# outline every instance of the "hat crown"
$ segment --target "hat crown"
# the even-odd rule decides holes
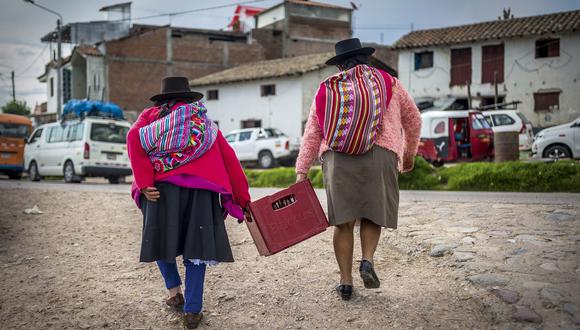
[[[335,51],[336,55],[340,55],[354,50],[361,49],[362,45],[359,38],[351,38],[349,39],[341,40],[335,44]]]
[[[191,92],[188,79],[185,77],[167,77],[162,80],[162,84],[161,93],[163,94],[167,93],[184,92]]]

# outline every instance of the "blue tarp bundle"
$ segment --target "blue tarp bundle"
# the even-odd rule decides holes
[[[90,100],[78,100],[74,99],[67,102],[64,107],[63,112],[63,117],[74,117],[83,118],[90,115],[108,117],[118,119],[124,119],[123,111],[119,106],[113,103]]]

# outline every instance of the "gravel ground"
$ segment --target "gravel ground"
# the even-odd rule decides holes
[[[162,280],[154,264],[138,263],[141,225],[140,211],[135,207],[127,194],[94,191],[90,192],[12,188],[0,188],[0,323],[3,329],[79,329],[107,328],[118,329],[181,329],[179,313],[170,312],[164,305],[165,292]],[[377,253],[376,269],[382,281],[381,289],[365,290],[360,279],[355,277],[355,298],[349,302],[342,302],[333,290],[338,280],[338,273],[333,254],[331,229],[274,257],[259,257],[245,226],[228,218],[227,226],[236,262],[209,268],[206,279],[204,328],[229,329],[349,329],[353,328],[392,329],[452,329],[504,327],[510,311],[498,298],[460,278],[449,258],[433,258],[420,244],[396,231],[384,231]],[[37,204],[43,215],[27,215],[22,211]],[[401,205],[401,212],[405,212],[414,205]],[[409,218],[403,218],[400,224],[404,228]],[[361,256],[358,243],[354,255]]]

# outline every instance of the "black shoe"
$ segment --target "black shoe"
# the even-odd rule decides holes
[[[373,265],[372,263],[367,260],[362,260],[359,269],[361,277],[364,283],[365,288],[379,288],[380,286],[380,281],[377,276],[374,270]]]
[[[336,287],[336,290],[340,297],[344,300],[350,300],[353,290],[353,286],[348,284],[341,284]]]

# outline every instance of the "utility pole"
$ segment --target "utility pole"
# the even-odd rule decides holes
[[[38,4],[33,0],[23,0],[26,2],[37,7],[57,16],[58,16],[57,25],[57,79],[57,120],[59,120],[61,116],[62,111],[62,73],[61,69],[62,61],[61,53],[62,33],[62,28],[61,26],[63,19],[61,14],[48,8]]]
[[[11,72],[12,88],[12,96],[13,102],[16,102],[15,93],[15,72],[13,69]]]
[[[57,121],[60,120],[62,112],[62,71],[61,67],[62,63],[61,50],[62,35],[61,30],[62,30],[61,25],[61,21],[60,17],[57,21],[57,110],[56,115]]]

